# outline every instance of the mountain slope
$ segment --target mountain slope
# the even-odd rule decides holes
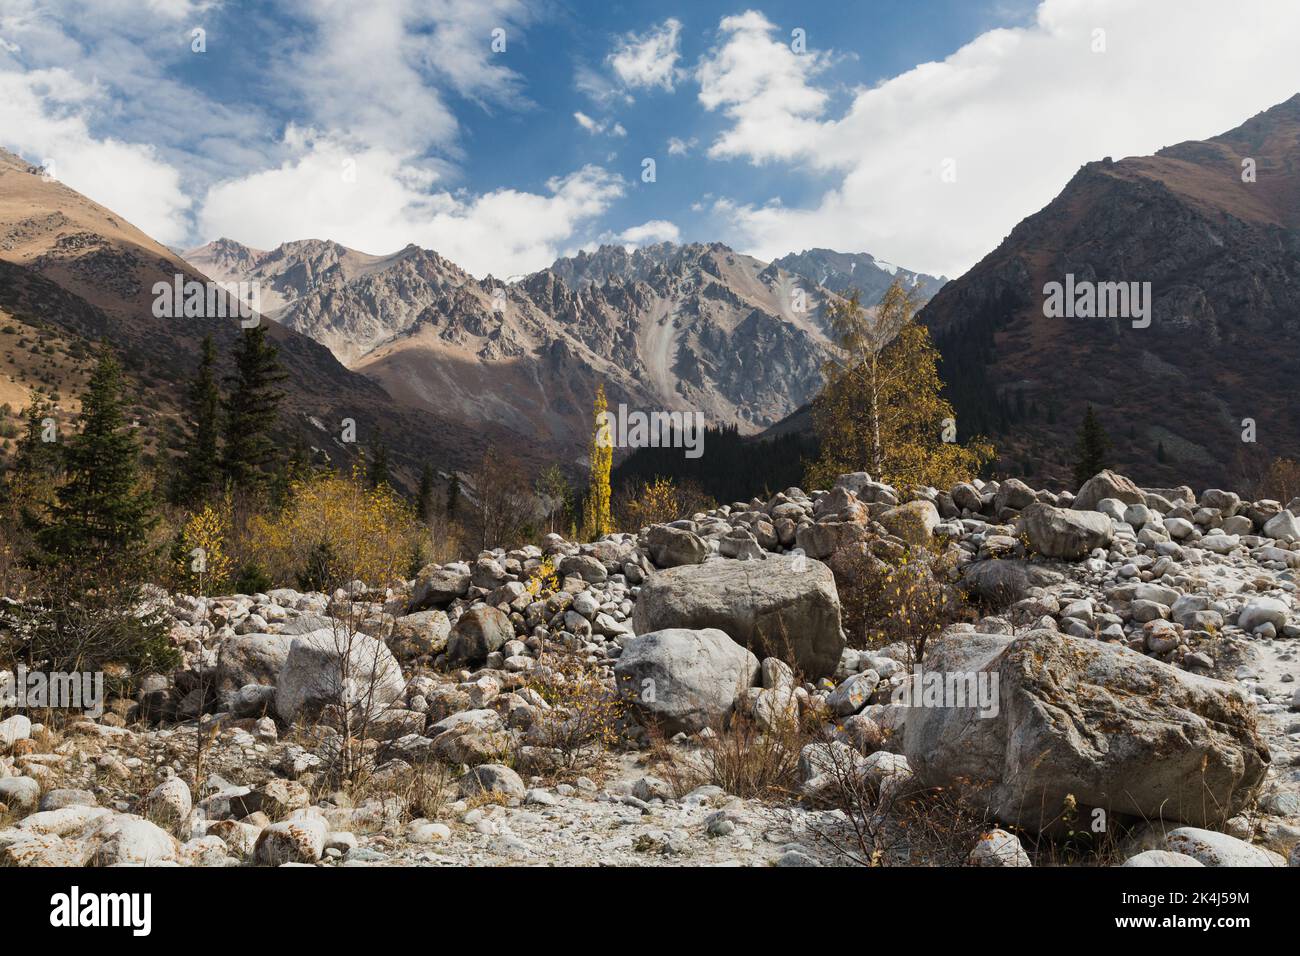
[[[1018,225],[1001,245],[962,277],[945,285],[921,313],[945,353],[944,373],[964,432],[991,431],[1011,470],[1030,459],[1044,463],[1046,473],[1059,479],[1067,475],[1074,435],[1087,403],[1095,405],[1116,447],[1113,459],[1124,471],[1153,484],[1176,477],[1217,484],[1273,455],[1300,456],[1300,408],[1291,395],[1300,367],[1300,99],[1299,95],[1210,140],[1181,143],[1151,156],[1092,162],[1081,168],[1053,202]],[[1044,311],[1045,284],[1065,281],[1068,274],[1077,281],[1150,283],[1152,305],[1150,326],[1137,328],[1129,317],[1049,318]],[[1256,443],[1242,442],[1244,419],[1255,422]],[[1255,163],[1256,182],[1242,181],[1245,159]]]
[[[221,239],[186,255],[215,278],[258,281],[270,287],[276,321],[329,346],[340,360],[381,384],[398,402],[474,424],[493,423],[525,431],[558,450],[557,457],[581,456],[589,433],[592,395],[603,382],[615,407],[621,402],[636,410],[700,411],[709,424],[734,424],[749,433],[768,426],[808,400],[817,389],[828,346],[821,313],[833,294],[805,279],[717,244],[657,245],[631,251],[613,245],[557,261],[552,267],[509,283],[473,277],[435,253],[412,246],[390,256],[365,256],[332,243],[306,241],[263,252]]]
[[[203,279],[199,272],[117,215],[55,181],[45,179],[38,170],[14,155],[0,151],[0,309],[29,322],[42,322],[83,341],[106,339],[118,350],[147,410],[141,424],[152,439],[174,440],[181,428],[186,383],[197,363],[199,343],[211,331],[224,361],[232,354],[240,332],[238,318],[159,318],[154,315],[154,283]],[[426,458],[441,468],[467,466],[491,438],[507,443],[526,457],[542,459],[525,437],[503,429],[487,434],[422,410],[397,408],[379,384],[340,365],[327,348],[291,329],[272,324],[269,332],[279,346],[286,374],[282,440],[315,449],[324,457],[347,460],[357,450],[338,441],[343,418],[354,418],[361,447],[383,441],[391,448],[400,479],[410,482]]]

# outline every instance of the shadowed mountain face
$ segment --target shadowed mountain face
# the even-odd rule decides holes
[[[155,283],[204,279],[199,271],[119,217],[10,154],[0,151],[0,309],[24,321],[46,323],[76,339],[108,340],[121,355],[145,409],[141,425],[151,437],[176,437],[182,427],[187,384],[197,363],[202,337],[212,332],[224,363],[232,356],[241,329],[232,303],[228,311],[233,317],[158,318],[154,313]],[[382,440],[391,448],[399,481],[410,482],[426,458],[441,468],[468,467],[489,440],[500,440],[528,459],[541,460],[528,438],[504,429],[482,431],[427,410],[398,407],[380,384],[345,367],[323,346],[310,337],[273,323],[270,328],[286,372],[282,439],[338,461],[348,459],[356,449],[339,441],[342,419],[356,420],[358,445],[369,447]],[[315,271],[305,276],[293,271],[280,279],[282,289],[309,288],[313,277],[336,270],[363,273],[369,262],[336,246],[317,251]],[[220,249],[227,265],[223,279],[244,267],[235,261],[243,252],[231,244]]]
[[[1300,95],[1209,141],[1180,143],[1151,156],[1094,162],[1082,167],[1052,204],[1020,223],[1003,243],[966,274],[943,287],[922,313],[946,356],[943,369],[964,433],[991,433],[1011,470],[1031,458],[1048,477],[1066,476],[1074,437],[1087,403],[1095,406],[1115,445],[1114,464],[1139,480],[1223,483],[1264,458],[1300,455],[1300,405],[1292,396],[1300,369],[1300,101]],[[1128,314],[1070,318],[1045,314],[1046,284],[1055,282],[1085,290],[1088,283],[1137,283],[1130,292],[1150,295],[1149,324]],[[1245,419],[1253,421],[1256,443],[1242,442]]]
[[[400,403],[475,424],[492,422],[530,434],[565,458],[582,456],[589,433],[592,398],[598,383],[604,382],[612,405],[626,403],[630,409],[702,412],[707,423],[733,425],[752,433],[781,419],[816,393],[828,348],[822,312],[835,294],[805,278],[715,244],[660,244],[632,251],[613,245],[557,261],[552,267],[528,276],[477,280],[438,254],[411,246],[389,257],[367,256],[327,242],[296,242],[266,253],[221,240],[186,254],[189,261],[217,279],[260,281],[268,309],[277,321],[330,347],[339,359],[380,384]]]

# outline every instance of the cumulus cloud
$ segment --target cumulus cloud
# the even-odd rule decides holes
[[[640,225],[629,228],[618,234],[616,238],[630,248],[638,246],[663,242],[671,242],[676,243],[680,241],[680,229],[670,221],[662,220],[650,220]]]
[[[751,10],[739,15],[723,18],[719,26],[722,41],[702,59],[695,73],[700,85],[699,100],[708,111],[721,109],[732,123],[707,150],[711,158],[745,157],[756,163],[772,160],[788,160],[806,154],[808,141],[818,136],[822,127],[818,120],[825,108],[829,96],[811,83],[827,62],[826,56],[812,51],[797,53],[777,36],[777,29],[762,13]]]
[[[689,140],[684,140],[677,137],[670,137],[667,143],[667,148],[669,155],[686,155],[697,145],[697,140],[693,137]]]
[[[48,166],[57,180],[114,211],[162,243],[176,243],[185,239],[185,214],[191,203],[182,190],[179,171],[160,159],[153,147],[92,136],[85,117],[103,92],[79,80],[66,70],[40,70],[23,73],[0,72],[0,144],[37,163]]]
[[[620,178],[597,166],[587,166],[548,181],[546,194],[503,189],[466,197],[438,187],[436,174],[407,161],[401,153],[378,147],[356,151],[351,145],[310,130],[290,129],[287,135],[296,157],[280,166],[215,186],[207,195],[200,213],[200,231],[208,239],[229,235],[256,247],[270,248],[289,239],[324,236],[367,252],[386,253],[411,243],[435,249],[477,276],[523,274],[547,266],[577,229],[605,212],[626,188]]]
[[[1228,6],[1211,0],[1044,0],[1031,26],[988,31],[940,62],[926,63],[856,95],[840,117],[825,118],[826,98],[810,83],[811,68],[786,58],[773,26],[755,12],[722,21],[723,43],[700,65],[701,101],[708,109],[722,108],[733,122],[709,148],[713,157],[790,162],[836,182],[815,202],[802,207],[717,200],[713,208],[730,231],[729,240],[762,258],[813,245],[872,252],[915,269],[958,275],[998,244],[1017,222],[1052,200],[1082,163],[1103,157],[1147,154],[1182,140],[1210,137],[1295,94],[1300,85],[1293,40],[1300,32],[1300,5],[1279,0],[1245,0]],[[1104,30],[1105,52],[1094,52],[1094,30]],[[955,182],[944,182],[943,169],[955,169]]]
[[[680,56],[679,41],[682,23],[674,18],[668,18],[661,24],[641,34],[629,33],[620,39],[614,51],[608,55],[607,62],[624,85],[630,88],[659,88],[669,92],[673,91],[677,72],[676,64]]]

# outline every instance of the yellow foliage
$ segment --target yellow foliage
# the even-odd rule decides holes
[[[623,509],[626,526],[630,529],[637,529],[658,523],[670,522],[681,517],[682,507],[677,488],[673,480],[667,477],[658,477],[640,487],[640,493],[626,503]]]
[[[598,538],[612,531],[610,477],[612,466],[612,437],[608,414],[608,404],[602,382],[598,387],[594,405],[594,416],[593,431],[589,447],[590,481],[588,494],[584,509],[584,535],[590,539]]]
[[[839,346],[839,355],[826,366],[826,386],[814,401],[813,416],[821,450],[819,460],[809,469],[808,482],[814,487],[828,487],[839,474],[865,470],[874,477],[902,489],[926,484],[944,488],[973,477],[981,465],[993,457],[993,447],[978,439],[964,446],[955,442],[955,417],[952,407],[942,396],[943,384],[938,374],[938,355],[926,327],[914,319],[914,295],[896,280],[882,299],[873,317],[862,306],[857,295],[831,306],[829,318]]]
[[[379,587],[402,578],[408,559],[421,539],[421,529],[412,510],[385,482],[371,489],[358,468],[349,476],[326,472],[292,483],[286,504],[273,516],[254,515],[249,524],[250,545],[277,582],[291,583],[300,576],[320,570],[311,565],[322,553],[329,554],[328,583],[337,586],[356,579]]]
[[[548,556],[543,558],[539,566],[530,575],[526,587],[528,593],[535,596],[544,591],[557,591],[560,586],[559,576],[552,557]]]
[[[218,594],[222,586],[228,581],[233,564],[226,551],[226,544],[230,533],[231,519],[231,508],[228,499],[218,510],[206,503],[201,511],[190,516],[182,527],[176,563],[182,589]]]

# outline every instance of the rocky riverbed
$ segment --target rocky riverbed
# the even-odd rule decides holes
[[[414,581],[376,591],[356,582],[331,594],[288,591],[214,597],[150,592],[150,606],[166,614],[185,663],[173,673],[144,675],[98,719],[19,711],[0,720],[0,862],[11,865],[792,865],[968,863],[972,865],[1295,865],[1300,862],[1300,621],[1295,608],[1300,549],[1300,502],[1250,501],[1220,489],[1143,488],[1105,471],[1073,494],[1031,489],[1015,479],[905,495],[862,474],[844,475],[831,490],[781,493],[583,545],[561,540],[423,569]],[[968,597],[965,616],[929,641],[919,666],[910,640],[863,647],[845,628],[846,565],[871,574],[904,555],[927,554]],[[770,753],[782,786],[751,787],[732,781],[736,751]],[[937,698],[919,691],[924,672],[940,675]]]

